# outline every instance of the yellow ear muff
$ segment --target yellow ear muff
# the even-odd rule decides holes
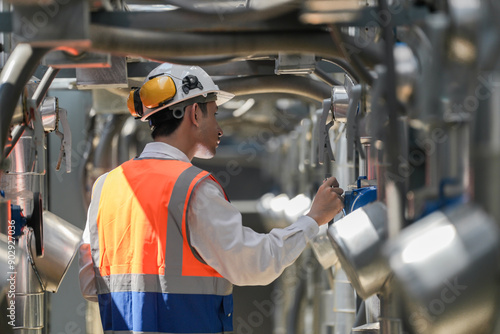
[[[174,82],[171,77],[167,76],[158,76],[153,78],[148,81],[141,87],[140,92],[140,98],[143,104],[147,108],[152,109],[157,108],[167,103],[171,99],[175,96],[176,92],[176,88]]]
[[[129,94],[127,101],[127,106],[131,115],[137,118],[138,118],[142,117],[143,113],[143,106],[140,97],[140,88],[137,88],[132,90]]]

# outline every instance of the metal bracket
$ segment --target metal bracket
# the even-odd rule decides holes
[[[331,161],[335,161],[330,139],[329,136],[329,131],[333,124],[333,120],[327,123],[328,118],[331,108],[331,99],[325,99],[323,102],[323,111],[320,117],[317,118],[319,123],[317,127],[318,129],[318,163],[322,165],[325,161],[325,155],[328,155],[328,157]]]
[[[362,150],[361,144],[357,145],[357,141],[359,141],[359,137],[357,135],[357,115],[359,108],[359,103],[361,99],[362,87],[361,85],[357,85],[351,88],[349,104],[347,115],[347,126],[346,130],[347,144],[347,161],[352,162],[353,160],[355,147]],[[364,156],[364,152],[360,153],[365,157]]]
[[[71,151],[72,139],[71,132],[67,118],[67,113],[66,109],[60,108],[59,107],[58,112],[60,121],[63,128],[63,133],[60,132],[56,126],[55,132],[57,136],[61,139],[61,144],[59,156],[56,166],[56,171],[60,170],[61,165],[63,158],[66,166],[66,173],[71,173]]]

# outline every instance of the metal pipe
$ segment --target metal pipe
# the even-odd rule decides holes
[[[332,43],[328,33],[320,31],[298,31],[293,33],[287,32],[212,33],[196,33],[164,32],[116,28],[96,25],[90,25],[90,37],[92,41],[92,49],[97,51],[112,52],[116,54],[138,54],[145,57],[158,58],[168,57],[232,55],[247,56],[252,53],[265,54],[275,54],[279,52],[312,53],[326,57],[341,58],[340,50]]]
[[[379,318],[380,326],[380,334],[398,334],[402,333],[402,324],[399,316],[401,307],[399,298],[397,294],[389,288],[394,284],[392,280],[388,280],[385,287],[382,291],[380,295],[380,314]]]
[[[95,150],[93,172],[99,174],[97,176],[109,171],[118,165],[118,136],[122,129],[124,123],[130,115],[110,115],[108,118],[105,126],[99,139],[99,143]]]
[[[472,144],[473,150],[471,150],[474,180],[473,187],[474,200],[478,202],[489,214],[493,216],[498,224],[500,224],[500,207],[498,204],[498,198],[500,198],[500,192],[498,172],[500,169],[500,137],[498,129],[500,128],[500,117],[498,111],[500,107],[500,71],[493,72],[483,72],[480,77],[488,79],[489,87],[487,87],[491,94],[489,98],[482,101],[480,101],[474,125],[474,132]]]
[[[314,70],[313,74],[317,76],[320,80],[327,84],[331,86],[340,86],[344,85],[342,83],[331,76],[326,72],[323,70],[317,67]]]
[[[4,159],[8,157],[21,137],[24,133],[26,129],[26,127],[23,123],[13,130],[12,134],[12,138],[9,143],[5,146],[3,156],[4,154]]]
[[[31,251],[31,247],[33,232],[30,228],[25,227],[18,243],[17,248],[21,254],[19,262],[16,266],[16,270],[13,274],[15,277],[15,292],[12,299],[8,294],[9,306],[12,302],[15,306],[15,310],[14,330],[30,330],[30,333],[40,333],[44,323],[44,295],[42,283],[33,263],[33,254]]]
[[[187,33],[179,32],[164,32],[145,30],[126,29],[93,24],[90,28],[91,49],[97,51],[128,55],[135,54],[154,59],[163,59],[167,57],[234,56],[240,56],[247,57],[252,54],[276,54],[280,52],[297,53],[312,53],[319,57],[330,59],[345,59],[339,47],[332,42],[330,35],[326,32],[318,30],[299,30],[292,33],[288,31],[240,32]],[[380,55],[371,48],[365,48],[359,55],[365,66],[372,66],[380,61]],[[353,44],[354,40],[346,39],[343,44]]]
[[[236,95],[240,95],[266,93],[287,93],[302,96],[321,102],[330,96],[330,87],[323,83],[303,77],[288,75],[284,75],[280,76],[259,76],[235,78],[217,80],[216,83],[222,90],[226,90]]]
[[[171,0],[166,0],[165,2],[172,5],[191,11],[204,14],[205,15],[210,14],[222,16],[239,16],[243,19],[249,20],[248,16],[253,17],[251,18],[259,20],[259,15],[269,18],[288,12],[299,7],[301,3],[293,0],[278,5],[263,9],[258,10],[241,6],[233,8],[228,10],[227,6],[222,7],[215,4],[211,6],[199,6],[199,1]]]
[[[3,152],[8,136],[12,118],[18,101],[24,87],[31,77],[43,56],[48,52],[48,49],[37,48],[33,48],[28,44],[21,43],[16,46],[6,63],[0,75],[0,105],[2,109],[0,113],[0,144]],[[3,161],[3,157],[0,159]]]
[[[330,25],[330,32],[333,40],[339,47],[341,51],[343,56],[353,67],[360,78],[365,82],[372,86],[374,78],[361,62],[357,56],[357,55],[348,53],[344,45],[343,37],[339,29],[336,25]]]
[[[57,75],[58,74],[60,69],[56,69],[52,67],[49,67],[45,73],[32,98],[32,99],[36,101],[36,108],[40,107],[41,104],[46,95],[49,88],[53,80]]]

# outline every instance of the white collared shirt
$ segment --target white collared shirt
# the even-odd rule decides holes
[[[205,261],[209,265],[225,278],[235,285],[267,285],[276,279],[283,271],[287,267],[295,261],[307,245],[308,241],[318,233],[319,228],[315,220],[307,216],[302,216],[293,224],[283,229],[279,228],[272,229],[269,233],[258,233],[247,227],[243,226],[241,213],[230,203],[225,199],[223,191],[219,185],[209,178],[205,178],[195,189],[188,212],[188,220],[191,244]],[[89,251],[91,247],[80,247],[80,283],[84,297],[90,300],[97,300],[92,296],[95,291],[93,280],[92,260],[90,254],[84,254]],[[190,162],[185,154],[173,146],[158,142],[148,143],[139,158],[153,158],[172,159]],[[89,244],[88,220],[82,240],[82,244]]]

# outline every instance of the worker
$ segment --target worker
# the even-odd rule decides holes
[[[90,301],[98,301],[103,329],[107,333],[153,332],[158,333],[229,333],[233,331],[232,316],[233,312],[232,285],[267,285],[277,278],[285,268],[293,263],[305,248],[308,241],[317,234],[319,227],[332,219],[343,207],[340,196],[343,191],[334,177],[326,179],[319,188],[308,213],[286,228],[273,230],[266,234],[260,234],[242,225],[242,216],[229,201],[222,187],[211,174],[192,165],[191,160],[195,157],[207,159],[214,156],[223,133],[216,119],[218,106],[232,98],[232,94],[220,90],[207,73],[197,66],[183,66],[164,63],[149,73],[143,85],[131,92],[128,102],[129,109],[134,116],[148,122],[152,130],[153,142],[147,144],[139,157],[126,162],[97,179],[93,188],[86,226],[79,250],[80,284],[83,296]]]

